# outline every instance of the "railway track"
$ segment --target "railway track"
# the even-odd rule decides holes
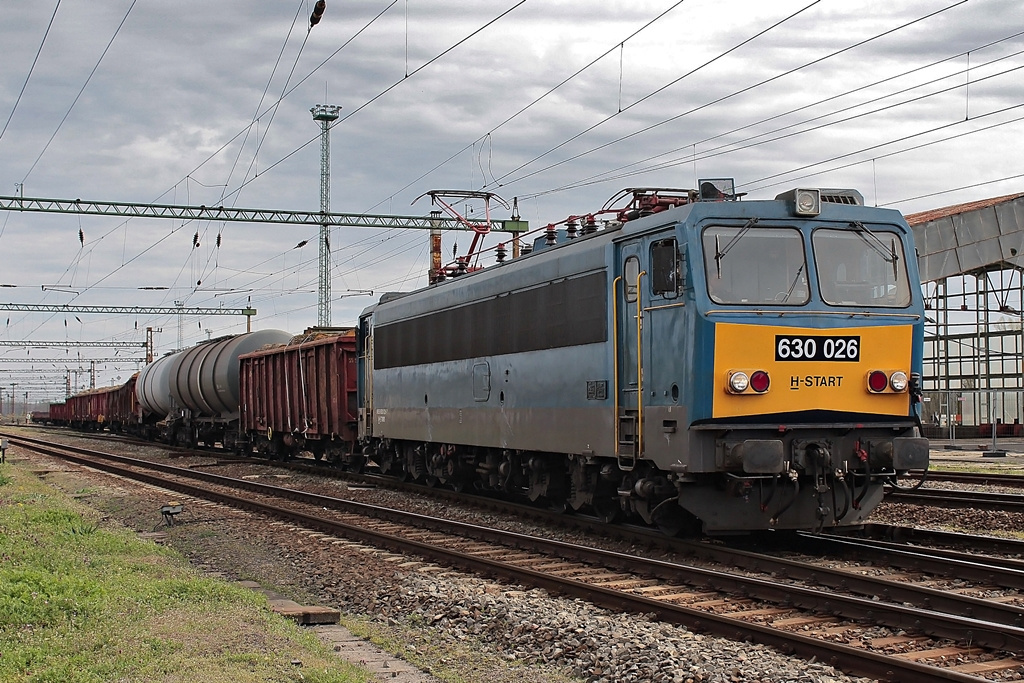
[[[1024,496],[1018,494],[983,491],[930,488],[923,488],[912,490],[889,490],[886,494],[886,501],[891,502],[920,504],[941,507],[963,507],[1014,512],[1024,512]]]
[[[985,486],[996,486],[1003,487],[1024,488],[1024,474],[1001,473],[987,472],[966,472],[939,470],[928,470],[928,481],[935,482],[944,482],[970,484]]]
[[[1024,630],[1020,626],[1022,607],[813,565],[709,544],[689,543],[689,552],[705,560],[757,572],[757,576],[643,558],[393,510],[141,460],[97,453],[71,446],[45,446],[14,435],[15,443],[69,460],[195,496],[254,511],[312,529],[475,572],[578,597],[607,608],[658,615],[660,619],[728,637],[756,641],[809,658],[814,657],[851,672],[887,680],[912,681],[979,681],[985,672],[1024,669]],[[1019,588],[1024,574],[1008,567],[1000,573],[991,565],[979,575],[989,585]],[[928,571],[960,574],[963,569],[951,563]],[[882,636],[874,627],[879,623],[894,631]],[[854,541],[838,538],[825,541],[842,544]],[[954,668],[946,664],[951,658],[960,662]],[[834,640],[857,642],[855,647]]]

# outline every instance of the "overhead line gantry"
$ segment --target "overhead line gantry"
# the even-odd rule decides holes
[[[319,212],[237,208],[223,206],[156,204],[109,202],[75,199],[53,199],[11,196],[0,196],[0,210],[13,211],[108,216],[131,218],[167,218],[191,221],[197,220],[281,224],[317,227],[322,233],[331,227],[351,227],[415,229],[470,231],[476,233],[473,244],[475,248],[479,236],[491,230],[511,234],[513,259],[519,255],[519,235],[529,230],[528,222],[520,220],[516,211],[510,219],[491,219],[488,209],[485,223],[469,221],[455,213],[450,217],[443,217],[439,211],[433,211],[427,216],[413,216],[330,212],[325,209]],[[438,197],[447,196],[490,198],[492,193],[445,191],[433,191],[428,193],[436,203]],[[320,291],[322,299],[330,293],[329,276],[326,272],[321,253]],[[432,259],[440,260],[440,240],[431,241]],[[321,249],[327,249],[326,240],[322,239]],[[436,273],[433,267],[430,272],[432,280]],[[321,305],[320,318],[325,315]]]
[[[287,224],[319,227],[326,222],[329,226],[348,227],[461,230],[469,232],[473,229],[458,219],[433,216],[416,216],[275,210],[225,207],[102,202],[77,199],[51,199],[9,196],[0,196],[0,210],[141,218],[168,218],[175,219]],[[528,221],[511,220],[492,220],[491,228],[496,231],[518,234],[528,230]]]
[[[10,358],[0,356],[0,363],[45,364],[49,363],[58,364],[64,364],[73,363],[77,364],[86,363],[137,363],[141,364],[146,362],[145,358],[126,357],[90,358]]]
[[[109,341],[24,341],[0,340],[0,347],[12,347],[17,348],[21,347],[42,348],[146,348],[147,342]]]

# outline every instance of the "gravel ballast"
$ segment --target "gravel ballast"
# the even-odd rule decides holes
[[[141,532],[164,531],[164,543],[186,555],[195,566],[229,580],[253,580],[299,602],[340,608],[345,625],[442,680],[471,683],[654,682],[689,683],[778,682],[863,683],[871,679],[849,677],[826,665],[785,656],[771,648],[704,635],[637,615],[608,612],[583,601],[550,596],[543,590],[503,584],[348,541],[296,530],[258,516],[218,505],[187,501],[175,527],[164,527],[158,509],[177,494],[147,486],[123,482],[90,471],[64,466],[44,476],[46,480],[100,511],[112,523],[124,524]],[[44,459],[12,449],[11,456],[42,468]],[[54,461],[46,459],[45,467],[55,470]]]

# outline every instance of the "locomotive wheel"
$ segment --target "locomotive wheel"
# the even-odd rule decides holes
[[[680,506],[677,499],[671,498],[665,500],[658,504],[652,512],[652,521],[663,534],[672,537],[678,536],[684,533],[688,535],[697,535],[700,530],[700,524],[698,520]]]
[[[396,455],[392,449],[388,448],[378,452],[376,459],[378,467],[382,474],[395,476],[397,473],[397,468]]]
[[[569,503],[566,499],[550,499],[548,505],[549,509],[554,512],[560,514],[571,514],[576,511]]]
[[[617,499],[608,497],[598,497],[592,502],[592,507],[599,520],[605,523],[613,523],[619,520],[622,515],[622,509]]]

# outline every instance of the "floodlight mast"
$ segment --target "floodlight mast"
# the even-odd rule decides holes
[[[340,106],[322,104],[318,104],[310,109],[314,120],[321,124],[321,173],[320,204],[322,220],[320,225],[318,309],[318,325],[322,327],[331,327],[331,295],[329,223],[327,217],[330,212],[330,132],[331,124],[339,118]]]

